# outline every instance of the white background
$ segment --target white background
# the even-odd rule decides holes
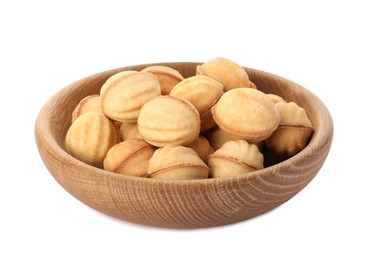
[[[368,108],[369,67],[368,12],[366,1],[199,1],[48,1],[14,1],[0,1],[1,157],[0,202],[0,259],[241,259],[368,259],[369,224],[368,203]],[[116,220],[87,207],[63,190],[49,174],[39,157],[34,138],[34,123],[39,110],[54,93],[75,80],[100,71],[136,64],[166,61],[205,61],[217,56],[228,57],[241,65],[271,72],[295,81],[313,92],[326,104],[332,115],[335,127],[334,141],[328,159],[315,179],[301,192],[289,201],[271,212],[247,221],[222,227],[191,230],[176,230],[147,227]]]

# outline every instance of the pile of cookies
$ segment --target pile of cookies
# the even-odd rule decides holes
[[[304,109],[293,102],[289,102],[274,94],[265,94],[250,80],[246,71],[235,62],[225,58],[217,57],[197,66],[196,75],[185,78],[176,69],[166,66],[149,66],[140,71],[129,70],[120,72],[110,77],[101,87],[99,95],[88,96],[81,100],[72,113],[72,123],[66,134],[65,143],[66,151],[76,158],[93,166],[121,174],[158,179],[175,180],[229,177],[248,173],[264,167],[263,146],[277,154],[292,156],[304,148],[313,132],[313,127]]]

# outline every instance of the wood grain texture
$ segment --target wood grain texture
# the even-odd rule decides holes
[[[179,62],[173,63],[147,64],[125,67],[98,73],[75,82],[56,93],[41,110],[35,123],[35,137],[39,152],[48,170],[61,186],[80,201],[99,211],[126,221],[152,226],[178,228],[192,228],[224,225],[245,220],[266,212],[284,203],[300,191],[315,177],[328,155],[333,136],[333,123],[329,112],[323,103],[313,94],[306,89],[291,81],[269,73],[245,67],[251,80],[264,92],[277,94],[304,107],[313,124],[314,133],[307,147],[295,156],[272,166],[241,176],[229,178],[182,181],[166,181],[126,176],[102,170],[88,165],[70,156],[64,149],[64,138],[70,124],[72,111],[80,100],[85,96],[98,93],[102,85],[108,77],[122,70],[139,70],[152,65],[166,65],[177,69],[185,77],[195,75],[197,63]]]

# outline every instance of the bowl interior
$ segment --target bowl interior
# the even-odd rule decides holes
[[[312,180],[322,166],[329,151],[333,135],[333,123],[329,112],[322,102],[311,92],[291,81],[269,73],[245,67],[251,79],[261,91],[282,96],[285,100],[295,102],[305,109],[314,127],[314,133],[307,147],[299,153],[288,159],[266,153],[266,168],[243,176],[221,179],[213,179],[186,181],[161,181],[143,178],[131,177],[113,173],[90,166],[70,156],[64,149],[65,134],[71,123],[71,114],[78,102],[87,95],[98,94],[102,85],[111,75],[124,70],[140,70],[151,65],[164,65],[176,68],[184,77],[195,76],[197,62],[178,62],[174,63],[143,64],[115,69],[95,74],[77,81],[59,91],[47,102],[40,112],[36,122],[35,131],[36,141],[41,156],[48,170],[64,189],[84,203],[106,214],[128,221],[152,226],[186,228],[224,225],[247,219],[263,213],[289,200]]]

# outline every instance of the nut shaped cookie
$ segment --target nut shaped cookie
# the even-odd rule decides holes
[[[294,155],[303,149],[306,145],[308,140],[313,132],[313,128],[312,124],[307,115],[305,110],[293,102],[280,102],[275,105],[281,116],[281,120],[279,126],[269,138],[265,140],[265,144],[268,148],[272,150],[278,154],[286,154],[291,156]]]
[[[212,147],[216,150],[217,150],[223,146],[223,144],[231,140],[236,140],[241,139],[228,133],[224,131],[217,126],[207,131],[205,136],[211,146]],[[261,152],[264,144],[264,141],[260,141],[255,143]]]
[[[72,113],[72,123],[74,122],[76,118],[85,113],[94,111],[95,112],[102,112],[101,107],[100,100],[100,96],[98,95],[90,95],[88,96],[87,96],[80,101]]]
[[[174,86],[184,79],[184,78],[180,73],[180,72],[170,67],[166,66],[155,65],[153,66],[149,66],[142,70],[140,71],[144,72],[148,72],[154,74],[158,79],[160,84],[161,90],[161,94],[164,95],[168,95]]]
[[[256,143],[268,138],[279,125],[280,116],[272,101],[262,92],[258,90],[250,88],[237,88],[224,93],[218,102],[212,109],[214,120],[221,129],[231,135],[240,139],[244,139],[251,143]]]
[[[171,90],[170,95],[171,96],[183,99],[189,101],[198,111],[200,115],[201,123],[201,132],[211,128],[215,125],[211,111],[211,109],[221,97],[223,93],[223,85],[217,81],[207,76],[198,75],[187,78],[179,83]]]
[[[207,162],[208,156],[214,152],[214,148],[210,145],[207,139],[203,136],[200,135],[195,139],[196,140],[187,146],[188,147],[192,149],[197,153],[201,160],[203,160],[206,164]]]
[[[249,85],[250,83],[249,87],[254,89],[258,89],[257,88],[256,84],[251,81],[249,81]]]
[[[93,166],[102,168],[104,159],[109,149],[114,145],[120,141],[118,129],[115,124],[102,113],[98,112],[88,112],[78,117],[72,124],[68,130],[66,135],[65,142],[66,151],[73,156],[78,159]]]
[[[221,148],[217,150],[211,155],[210,155],[208,160],[209,170],[210,177],[216,178],[229,177],[235,176],[243,174],[263,168],[263,162],[264,158],[262,153],[261,153],[256,145],[250,144],[244,140],[232,140],[225,143]]]
[[[276,104],[279,102],[286,102],[281,96],[274,94],[269,93],[271,94],[266,94],[266,96],[268,96],[273,103]]]
[[[160,96],[152,99],[143,106],[140,112],[137,123],[138,123],[138,129],[140,133],[147,142],[158,147],[162,147],[170,144],[187,145],[193,142],[199,134],[200,130],[200,117],[198,112],[194,106],[190,103],[188,101],[169,96]]]
[[[178,145],[169,145],[162,148],[157,149],[154,153],[149,162],[147,173],[147,177],[155,179],[176,180],[180,180],[201,179],[208,178],[209,169],[207,165],[201,160],[196,152],[190,148]]]
[[[203,75],[208,76],[218,81],[223,84],[225,92],[235,88],[239,88],[250,87],[249,78],[247,72],[241,66],[234,62],[228,59],[221,57],[216,57],[206,62],[201,65],[197,66],[196,75]]]
[[[121,122],[136,122],[141,108],[148,100],[161,94],[160,85],[158,79],[153,74],[142,72],[122,72],[120,77],[114,76],[113,74],[114,79],[108,79],[101,89],[101,107],[106,116],[114,120]]]
[[[120,125],[119,132],[122,140],[135,139],[139,139],[143,140],[144,139],[138,130],[138,127],[137,123],[133,123],[125,122]]]
[[[221,129],[217,126],[213,128],[206,132],[206,137],[209,142],[210,145],[216,150],[217,150],[222,147],[225,142],[232,140],[236,140],[240,138],[234,137]]]
[[[125,76],[135,73],[139,72],[138,71],[132,70],[126,70],[117,73],[109,77],[105,82],[100,89],[100,96],[102,96],[102,95],[109,86],[116,81],[117,81]]]
[[[146,175],[149,161],[155,150],[155,148],[143,140],[137,139],[129,139],[124,141],[117,144],[110,148],[103,162],[104,169],[110,171],[127,175],[133,176],[142,177]]]

